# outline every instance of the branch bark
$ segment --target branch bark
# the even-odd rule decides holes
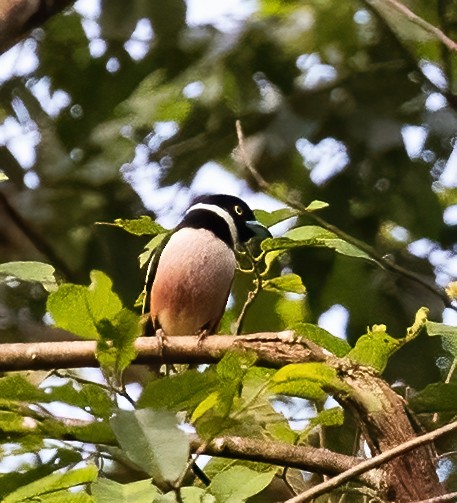
[[[417,435],[409,419],[403,398],[393,391],[386,382],[366,368],[355,368],[340,360],[336,365],[340,367],[341,375],[345,383],[351,387],[352,391],[347,397],[340,397],[340,403],[345,404],[359,417],[364,435],[373,455],[377,455],[417,438]],[[434,462],[434,454],[429,445],[422,445],[413,452],[409,452],[402,456],[394,459],[386,465],[389,489],[388,496],[389,501],[402,502],[408,502],[428,496],[439,496],[444,494],[444,490],[437,477]]]
[[[0,54],[6,51],[23,38],[34,28],[42,25],[47,19],[60,12],[70,5],[74,3],[74,0],[0,0]]]
[[[365,460],[333,452],[327,449],[308,446],[298,446],[275,441],[268,441],[235,436],[219,437],[206,444],[196,436],[193,436],[191,442],[191,451],[212,456],[254,461],[299,469],[326,475],[336,475],[356,467]],[[359,480],[372,487],[379,489],[383,484],[384,474],[383,470],[373,471],[360,475]]]
[[[133,364],[182,363],[215,363],[229,350],[238,348],[255,351],[259,356],[259,365],[278,367],[288,363],[297,363],[309,361],[325,361],[325,356],[322,350],[316,345],[298,338],[290,331],[276,333],[261,333],[244,336],[213,336],[199,341],[198,336],[171,337],[164,340],[164,346],[160,347],[157,337],[142,337],[137,339],[135,346],[137,354]],[[95,354],[96,350],[96,341],[64,341],[60,342],[22,343],[2,344],[0,354],[0,371],[45,370],[64,368],[99,367]]]

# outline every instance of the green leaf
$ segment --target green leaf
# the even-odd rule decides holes
[[[345,389],[344,384],[338,379],[336,370],[322,362],[308,362],[310,363],[294,364],[287,365],[279,370],[272,376],[270,389],[273,393],[289,395],[314,400],[324,400],[328,392],[341,391]]]
[[[345,241],[332,232],[317,226],[310,225],[294,228],[286,232],[284,236],[280,238],[269,238],[263,241],[261,245],[262,249],[267,252],[278,250],[285,250],[300,247],[312,246],[317,247],[325,247],[334,249],[338,253],[352,257],[361,258],[372,261],[373,259],[365,252],[354,245]]]
[[[304,298],[292,299],[287,296],[282,295],[278,297],[274,307],[275,312],[281,321],[282,327],[290,327],[295,325],[301,321],[305,317],[306,313],[306,304],[305,306]]]
[[[292,444],[295,444],[298,438],[298,436],[296,432],[292,430],[287,421],[283,421],[264,425],[265,428],[269,435],[270,435],[276,440]]]
[[[83,384],[79,383],[68,382],[63,385],[51,387],[46,389],[45,400],[39,400],[47,402],[58,401],[83,409],[96,417],[107,419],[111,416],[115,407],[115,403],[106,389],[95,383],[87,383]]]
[[[208,395],[205,399],[201,401],[194,411],[191,418],[192,422],[195,422],[203,416],[204,414],[212,409],[216,409],[216,408],[220,403],[220,392],[214,391]]]
[[[69,465],[73,465],[82,461],[81,453],[77,452],[73,449],[58,448],[55,455],[46,463],[42,463],[32,467],[29,466],[27,470],[17,470],[6,473],[0,474],[0,500],[3,501],[4,496],[36,480],[40,479]]]
[[[137,481],[126,484],[121,484],[105,478],[98,478],[91,486],[91,490],[95,503],[151,503],[159,493],[158,489],[153,485],[149,479]]]
[[[207,493],[207,491],[198,487],[192,487],[183,487],[181,490],[181,494],[183,503],[217,503],[216,498],[212,495]]]
[[[306,294],[306,288],[303,284],[301,277],[294,273],[290,273],[284,275],[273,278],[267,280],[262,283],[262,289],[269,291],[279,291],[290,292],[298,294]]]
[[[45,503],[93,503],[93,500],[91,496],[84,492],[79,491],[77,492],[72,492],[68,490],[63,490],[40,496],[39,501]],[[26,501],[30,501],[28,498]]]
[[[113,222],[97,222],[98,225],[105,225],[118,227],[130,233],[138,236],[145,235],[150,235],[155,236],[162,233],[167,231],[159,224],[154,221],[151,217],[147,216],[141,216],[140,218],[134,219],[117,219]]]
[[[276,473],[276,469],[270,471],[262,472],[257,471],[241,466],[235,466],[217,474],[213,479],[207,491],[215,496],[218,501],[225,502],[235,503],[244,501],[248,498],[260,492],[269,485]]]
[[[434,383],[427,386],[409,400],[409,404],[416,413],[424,413],[449,412],[453,414],[457,413],[457,383],[451,382],[453,383]]]
[[[147,384],[136,405],[140,408],[151,407],[155,409],[168,409],[176,412],[184,410],[190,411],[194,410],[197,405],[216,389],[219,380],[214,368],[202,372],[192,369],[185,372],[160,379],[154,380]]]
[[[317,325],[306,323],[299,323],[292,326],[292,329],[298,334],[303,336],[307,339],[314,342],[320,346],[334,354],[335,356],[342,357],[349,353],[351,347],[346,341],[331,334]]]
[[[235,351],[237,350],[226,353],[216,367],[217,374],[222,381],[229,383],[236,381],[241,381],[248,369],[254,365],[258,358],[256,353],[252,351]]]
[[[15,412],[0,410],[0,432],[2,435],[6,433],[36,433],[38,424],[32,419],[25,418],[23,415]]]
[[[426,325],[427,334],[430,336],[444,336],[457,337],[457,327],[447,325],[440,323],[429,321],[427,321],[425,327]]]
[[[255,216],[258,221],[267,227],[271,227],[283,221],[299,215],[300,213],[299,211],[291,208],[282,208],[272,212],[268,212],[263,210],[258,209],[254,211]]]
[[[102,366],[118,374],[124,370],[135,357],[134,341],[141,333],[140,319],[138,315],[123,307],[119,298],[112,290],[112,283],[109,277],[99,271],[91,271],[91,281],[90,287],[66,283],[48,297],[47,308],[54,320],[56,326],[70,331],[84,338],[98,340],[97,357]]]
[[[147,243],[143,252],[139,256],[139,260],[140,268],[143,268],[146,263],[150,260],[153,254],[156,250],[160,248],[165,238],[170,237],[171,233],[169,232],[165,232],[157,235],[153,238]]]
[[[122,307],[120,299],[111,289],[112,285],[110,278],[100,271],[91,271],[91,283],[89,287],[71,284],[63,284],[57,291],[52,293],[48,298],[47,307],[54,321],[56,326],[69,331],[86,339],[101,339],[103,328],[102,322],[106,320],[114,320],[117,314],[121,311]]]
[[[62,421],[46,420],[39,424],[43,432],[47,437],[54,438],[59,438],[64,440],[70,437],[75,440],[83,442],[87,442],[95,444],[105,444],[110,445],[115,443],[115,437],[111,428],[107,420],[99,421],[94,421],[79,425],[70,423],[62,424]],[[58,428],[62,429],[60,437],[58,433]]]
[[[396,339],[387,334],[385,325],[374,325],[371,330],[369,328],[368,333],[359,338],[354,348],[347,355],[351,360],[365,366],[369,366],[381,373],[385,368],[390,357],[402,346],[404,341]]]
[[[174,413],[167,411],[157,411],[149,409],[143,409],[134,411],[126,411],[120,410],[111,420],[111,425],[120,445],[131,460],[156,480],[173,482],[179,477],[186,466],[190,453],[189,441],[184,432],[177,427],[177,421]]]
[[[236,404],[240,402],[239,397],[242,387],[242,382],[244,377],[248,371],[254,364],[257,359],[257,355],[253,352],[234,351],[226,353],[220,362],[216,365],[216,372],[218,379],[218,383],[216,389],[203,400],[199,404],[193,412],[192,419],[199,433],[203,438],[208,439],[240,423],[237,419],[230,417],[231,411],[236,408]],[[242,421],[246,421],[245,417]]]
[[[86,484],[94,481],[98,474],[98,470],[93,464],[85,467],[61,473],[54,473],[24,486],[11,493],[4,498],[3,503],[19,503],[27,500],[34,501],[43,501],[40,497],[42,495],[46,497],[46,502],[51,493],[60,491],[83,484]]]
[[[309,423],[300,434],[298,438],[298,443],[308,442],[309,435],[313,432],[316,427],[328,427],[339,426],[343,425],[344,421],[344,410],[340,407],[336,407],[332,408],[323,410],[310,420]]]
[[[269,383],[272,376],[276,371],[273,369],[268,369],[254,366],[249,369],[243,379],[242,384],[239,407],[234,411],[234,415],[241,420],[255,414],[255,420],[259,425],[277,424],[283,423],[288,426],[287,420],[285,420],[284,415],[278,412],[273,408],[271,400],[271,393],[269,389]]]
[[[429,336],[441,336],[444,349],[450,352],[457,359],[457,327],[450,326],[445,324],[428,321],[425,324],[426,329]]]
[[[41,283],[46,290],[50,292],[57,289],[57,285],[55,277],[55,269],[50,265],[45,263],[32,261],[20,261],[18,262],[12,262],[0,264],[0,279],[4,278],[12,277],[18,280],[28,282],[36,282]]]
[[[36,387],[20,374],[11,374],[1,378],[0,379],[0,399],[5,400],[11,400],[28,402],[45,401],[46,399],[46,393],[42,390]]]
[[[323,410],[310,420],[310,426],[314,427],[317,426],[324,426],[328,427],[335,426],[339,426],[343,425],[344,421],[344,410],[340,407],[335,407]]]
[[[430,30],[426,29],[421,23],[410,18],[410,16],[401,9],[396,8],[395,5],[388,2],[384,2],[380,0],[370,0],[370,5],[376,10],[378,14],[389,27],[403,43],[414,41],[419,45],[424,44],[431,39],[439,40],[438,35]]]
[[[318,200],[313,200],[306,208],[305,207],[306,211],[311,212],[316,211],[329,207],[329,204],[326,202]]]
[[[117,373],[121,372],[133,361],[137,354],[134,345],[135,340],[141,335],[142,330],[139,316],[126,308],[124,308],[115,315],[114,320],[104,325],[109,329],[102,333],[103,340],[98,342],[97,353],[97,358],[103,367],[113,369]]]

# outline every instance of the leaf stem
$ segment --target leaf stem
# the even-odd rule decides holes
[[[233,332],[235,336],[241,333],[243,324],[247,311],[253,303],[256,298],[262,289],[262,274],[259,270],[258,266],[260,261],[263,256],[263,253],[256,259],[252,254],[248,247],[244,245],[244,250],[246,255],[250,261],[252,265],[252,271],[255,275],[254,284],[255,285],[254,289],[249,291],[247,298],[243,306],[239,316],[235,323],[235,327]]]

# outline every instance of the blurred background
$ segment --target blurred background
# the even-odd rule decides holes
[[[52,263],[66,281],[88,284],[90,269],[102,269],[112,277],[116,291],[130,308],[142,287],[144,275],[136,259],[148,239],[135,238],[116,228],[94,225],[98,222],[149,214],[171,228],[195,195],[207,192],[226,192],[242,196],[252,207],[273,210],[285,204],[261,193],[233,154],[237,144],[235,121],[240,118],[253,163],[265,179],[306,204],[317,198],[331,205],[320,213],[327,221],[375,248],[378,253],[421,276],[424,281],[444,287],[457,276],[457,201],[457,54],[426,27],[396,10],[389,1],[355,0],[282,1],[278,0],[230,0],[209,3],[202,0],[130,1],[127,9],[122,0],[80,0],[64,12],[58,14],[0,57],[0,168],[10,179],[0,185],[0,261],[37,260]],[[278,267],[300,273],[307,288],[306,297],[264,293],[247,317],[244,331],[283,329],[300,320],[319,324],[353,343],[373,323],[385,323],[393,336],[403,336],[419,306],[429,306],[433,320],[457,324],[457,314],[436,295],[416,282],[360,260],[335,255],[331,250],[310,248],[291,253]],[[0,284],[0,342],[49,339],[45,313],[46,294],[40,286],[11,282]],[[390,363],[386,377],[418,388],[438,379],[447,366],[438,338],[421,338],[403,349]],[[457,39],[457,0],[417,0],[405,2],[415,13],[453,39]],[[236,282],[226,321],[234,318],[245,300],[250,281],[241,274]],[[272,228],[276,236],[284,230]]]

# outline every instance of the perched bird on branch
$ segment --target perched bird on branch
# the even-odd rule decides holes
[[[205,336],[216,332],[227,302],[236,267],[235,247],[255,236],[262,238],[271,237],[269,230],[256,220],[253,212],[246,203],[237,197],[223,194],[201,196],[194,200],[181,221],[166,243],[150,261],[146,286],[146,309],[149,308],[153,327],[156,332],[160,329],[164,336],[195,335]]]

